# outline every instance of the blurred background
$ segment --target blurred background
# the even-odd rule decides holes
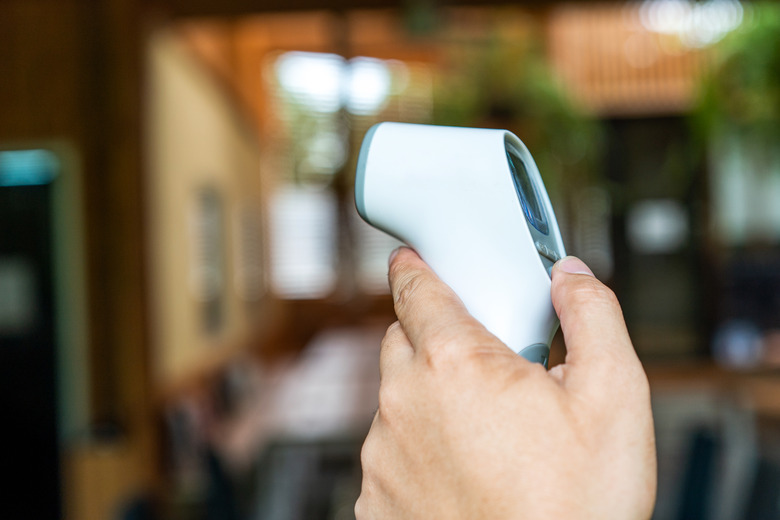
[[[583,258],[616,292],[651,382],[659,452],[658,519],[777,519],[780,511],[780,5],[731,0],[547,1],[427,0],[5,0],[0,3],[0,403],[0,458],[7,474],[1,516],[8,519],[351,519],[360,484],[359,450],[376,406],[378,343],[394,317],[386,283],[386,259],[397,243],[361,222],[354,209],[352,188],[358,144],[371,124],[386,120],[512,129],[529,145],[547,184],[570,252]],[[562,361],[566,347],[558,335],[551,363]]]

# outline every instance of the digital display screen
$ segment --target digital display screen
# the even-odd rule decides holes
[[[549,231],[545,213],[538,195],[537,190],[531,180],[524,163],[517,152],[511,146],[507,146],[507,157],[517,193],[527,222],[544,235],[547,235]]]

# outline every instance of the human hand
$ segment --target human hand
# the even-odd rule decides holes
[[[390,262],[390,281],[398,321],[389,328],[381,346],[379,407],[362,450],[363,484],[355,509],[358,520],[377,519],[648,519],[652,514],[656,488],[655,444],[647,378],[631,344],[615,294],[598,281],[582,261],[571,257],[558,262],[552,270],[552,298],[567,345],[566,362],[548,371],[514,353],[468,314],[461,301],[412,250],[403,247]]]

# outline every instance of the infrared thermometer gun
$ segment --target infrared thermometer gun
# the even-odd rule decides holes
[[[547,366],[550,344],[559,323],[551,302],[551,267],[565,252],[556,218],[538,170],[528,150],[516,136],[508,131],[394,123],[380,123],[369,130],[364,139],[359,156],[355,184],[355,196],[358,212],[365,221],[408,244],[461,299],[470,313],[511,349],[527,359]]]

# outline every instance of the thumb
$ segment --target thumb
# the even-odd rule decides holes
[[[559,318],[567,349],[565,366],[553,372],[567,386],[585,386],[601,389],[612,387],[606,382],[629,377],[637,377],[637,369],[645,377],[627,331],[620,306],[614,293],[596,278],[586,264],[576,257],[566,257],[555,264],[552,273],[552,301]]]

